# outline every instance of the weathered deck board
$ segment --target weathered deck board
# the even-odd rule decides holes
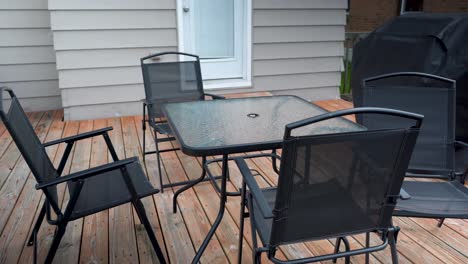
[[[110,255],[109,263],[138,263],[138,256],[135,232],[131,232],[134,228],[132,209],[131,204],[126,204],[110,209],[109,212],[109,251]],[[111,140],[114,144],[117,155],[121,158],[125,158],[125,153],[122,124],[120,119],[113,119],[108,122],[108,126],[112,126],[114,129],[110,133]],[[108,160],[113,160],[110,156]]]
[[[145,231],[131,205],[127,204],[70,223],[54,263],[153,263],[155,258]],[[44,198],[42,194],[34,189],[35,181],[4,126],[0,125],[0,263],[32,263],[32,249],[25,244]],[[178,214],[172,214],[172,195],[177,188],[170,188],[143,201],[154,230],[167,258],[173,263],[188,263],[203,240],[216,216],[219,203],[218,196],[210,183],[202,183],[181,195],[178,201]],[[397,218],[394,222],[402,228],[398,243],[401,263],[468,263],[468,221],[447,219],[443,228],[436,228],[436,219]],[[142,133],[140,116],[116,118],[105,120],[62,122],[62,111],[27,113],[41,140],[47,141],[107,126],[115,127],[110,134],[120,158],[137,156],[142,160]],[[228,198],[225,216],[202,259],[202,263],[236,263],[240,198]],[[100,137],[79,142],[73,150],[63,174],[99,165],[111,161],[104,142]],[[163,153],[163,182],[193,179],[201,174],[200,159],[187,156],[179,151]],[[327,253],[333,250],[334,241],[323,240],[282,247],[278,254],[280,258],[301,257]],[[263,175],[257,178],[260,185],[264,187],[274,185],[277,179],[268,158],[260,158],[248,162],[250,167],[258,170]],[[44,222],[38,235],[39,259],[44,260],[52,239],[54,227]],[[147,163],[143,163],[149,179],[155,186],[159,185],[157,173],[156,156],[146,156]],[[340,100],[317,101],[319,106],[331,111],[352,107],[351,103]],[[244,240],[244,263],[251,263],[251,245],[250,230],[247,218]],[[228,190],[237,190],[242,179],[234,163],[230,162],[231,180],[228,184]],[[389,249],[372,254],[371,263],[390,263]],[[59,162],[65,146],[61,144],[47,149],[55,165]],[[360,235],[350,239],[351,247],[358,247],[364,245],[364,236]],[[60,203],[67,204],[68,194],[63,185],[59,189]],[[152,132],[149,128],[146,132],[148,149],[153,149]],[[352,263],[364,263],[364,256],[352,257]],[[220,164],[212,164],[213,170],[220,173]],[[257,93],[253,96],[267,96],[267,93]],[[240,95],[228,95],[235,98]],[[170,148],[171,143],[164,143]],[[375,236],[372,240],[377,243]]]
[[[80,263],[108,263],[108,258],[109,252],[108,248],[109,236],[109,215],[108,210],[88,216],[84,218],[82,240],[80,254]],[[92,139],[90,163],[90,167],[94,167],[108,163],[107,147],[102,137],[94,137]],[[96,120],[93,125],[93,129],[99,129],[107,127],[107,120]]]

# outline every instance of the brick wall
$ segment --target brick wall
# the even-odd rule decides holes
[[[350,0],[350,11],[347,20],[346,32],[367,32],[372,31],[377,27],[396,16],[400,14],[400,0]],[[424,12],[468,12],[468,0],[424,0],[424,7],[423,5]]]
[[[424,3],[424,11],[427,12],[468,12],[468,0],[425,0]]]
[[[348,17],[346,31],[349,32],[368,32],[374,30],[378,26],[384,23],[390,19],[397,15],[399,5],[397,0],[381,0],[377,1],[373,0],[350,0],[350,11]]]

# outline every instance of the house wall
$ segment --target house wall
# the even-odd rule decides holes
[[[61,107],[60,91],[58,86],[58,76],[56,68],[52,37],[52,33],[50,29],[50,17],[47,8],[47,0],[16,0],[14,1],[0,1],[0,86],[7,86],[13,89],[17,95],[26,111],[38,111],[43,110],[56,109]]]
[[[170,50],[177,50],[177,40],[175,0],[49,0],[49,7],[57,60],[57,66],[64,110],[65,119],[83,119],[124,115],[141,113],[141,105],[138,101],[144,97],[144,93],[139,58],[152,53]]]
[[[382,0],[378,1],[372,0],[351,0],[347,26],[346,27],[346,32],[368,32],[372,31],[382,24],[400,14],[400,4],[401,0]],[[468,12],[468,0],[423,0],[423,11],[426,12],[452,13],[453,12]]]
[[[139,58],[152,53],[178,49],[176,7],[176,0],[49,0],[49,7],[57,60],[59,82],[66,119],[83,119],[141,113],[141,105],[139,101],[144,95]],[[233,89],[209,90],[215,93],[270,91],[277,94],[295,94],[310,99],[330,99],[339,97],[340,72],[342,63],[346,0],[252,0],[252,81],[253,87],[246,89]]]
[[[255,90],[265,90],[270,91],[274,94],[294,94],[310,100],[335,99],[339,97],[339,88],[340,83],[343,51],[344,30],[346,22],[346,11],[347,0],[317,0],[313,1],[301,0],[253,0],[253,46],[252,50],[253,86]]]

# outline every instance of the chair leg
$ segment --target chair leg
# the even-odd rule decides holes
[[[279,174],[279,170],[277,166],[277,160],[276,156],[275,156],[277,152],[276,151],[274,148],[272,151],[272,166],[274,171],[278,174]]]
[[[341,238],[338,237],[336,240],[335,245],[334,254],[337,254],[339,251],[339,249],[341,245]],[[337,261],[337,258],[335,258],[331,261],[334,263],[338,262]]]
[[[142,200],[137,200],[133,202],[132,202],[135,209],[140,220],[143,224],[145,228],[151,242],[154,250],[157,256],[159,261],[161,264],[165,264],[166,262],[164,255],[157,241],[157,240],[150,223],[148,219],[143,205],[141,201]]]
[[[46,203],[45,200],[41,209],[38,217],[33,228],[32,232],[30,236],[27,244],[28,246],[32,246],[34,243],[35,236],[36,236],[39,230],[45,216],[46,212]]]
[[[155,135],[155,139],[156,153],[157,158],[158,172],[159,174],[160,190],[162,194],[164,191],[164,189],[162,177],[161,160],[161,156],[159,150],[157,134],[157,131],[154,131]]]
[[[180,194],[190,188],[201,182],[202,182],[206,175],[206,170],[204,165],[206,162],[206,156],[203,156],[202,159],[202,173],[200,177],[194,181],[187,184],[182,187],[175,192],[173,198],[173,213],[176,213],[177,211],[177,199]]]
[[[440,226],[441,228],[444,222],[445,218],[440,218],[442,219],[439,219],[437,226],[440,228]]]
[[[334,253],[335,254],[339,252],[340,245],[342,240],[345,246],[345,251],[350,251],[350,247],[349,242],[346,237],[339,237],[338,239],[337,237]],[[348,264],[350,263],[350,257],[348,256],[349,257],[345,257],[345,263]],[[336,258],[332,259],[333,263],[336,263]]]
[[[366,234],[366,248],[369,248],[370,246],[370,234],[368,231]],[[370,255],[371,254],[367,253],[365,255],[365,263],[367,264],[369,263]]]
[[[246,215],[245,214],[245,204],[246,184],[244,180],[242,184],[241,195],[240,215],[240,221],[239,233],[238,252],[238,264],[241,264],[242,258],[243,245],[244,223]]]
[[[399,229],[399,227],[397,230],[389,232],[388,235],[389,243],[391,251],[392,261],[393,264],[397,264],[399,263],[398,258],[398,254],[396,246],[396,241]]]
[[[252,263],[259,264],[261,263],[261,252],[254,251],[254,257],[253,255],[254,260],[253,260],[254,262]]]
[[[349,242],[346,237],[342,237],[343,242],[345,246],[345,250],[348,251],[350,251],[350,246]],[[345,263],[348,264],[350,263],[350,257],[348,256],[349,257],[345,257]]]
[[[145,159],[146,155],[146,126],[145,115],[143,115],[142,126],[143,136],[142,134],[143,148],[143,162],[146,162],[146,157]]]
[[[251,236],[252,234],[252,251],[253,263],[258,264],[256,263],[260,263],[260,260],[259,255],[257,251],[258,246],[257,239],[257,233],[256,228],[254,222],[254,215],[252,212],[251,208],[253,208],[252,202],[252,198],[250,197],[249,201],[247,204],[248,210],[250,214]]]
[[[68,223],[69,222],[64,222],[59,224],[55,235],[53,241],[46,258],[45,263],[47,264],[52,263],[53,260],[57,250],[62,238],[65,233],[66,227]]]

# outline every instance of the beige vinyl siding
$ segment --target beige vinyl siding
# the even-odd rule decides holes
[[[135,29],[91,30],[54,31],[54,46],[56,50],[93,49],[131,48],[146,47],[160,47],[175,46],[177,42],[176,29]],[[118,56],[117,52],[115,55]]]
[[[254,9],[346,9],[347,5],[347,0],[286,0],[288,1],[282,0],[253,0],[253,5]]]
[[[141,110],[140,100],[144,95],[139,58],[153,53],[178,49],[176,0],[49,0],[54,45],[56,53],[59,82],[66,119],[82,119],[134,114],[139,114]],[[338,88],[342,63],[346,0],[252,0],[252,59],[251,63],[252,87],[245,88],[209,90],[214,93],[225,93],[267,91],[279,94],[296,94],[309,99],[329,99],[338,97]]]
[[[50,21],[48,11],[47,9],[43,10],[0,10],[0,28],[50,28]]]
[[[106,103],[86,104],[82,104],[77,106],[69,107],[70,110],[68,111],[66,116],[67,120],[96,119],[106,117],[116,117],[124,115],[134,115],[142,113],[142,106],[141,102],[137,101],[131,102],[122,102]]]
[[[177,50],[177,38],[175,0],[105,0],[101,1],[83,0],[76,1],[66,0],[49,0],[49,5],[54,44],[56,52],[59,81],[64,109],[66,119],[84,119],[111,116],[137,114],[141,112],[141,106],[139,102],[144,96],[144,91],[139,58],[153,53]],[[127,102],[133,103],[134,107],[128,107]]]
[[[337,56],[340,57],[344,55],[343,45],[342,41],[325,41],[321,42],[309,42],[287,43],[266,43],[262,44],[258,43],[253,46],[253,59],[256,60],[281,59],[296,58],[308,58],[331,57]]]
[[[51,19],[55,25],[54,30],[68,30],[105,29],[135,29],[174,28],[174,21],[176,21],[176,14],[171,10],[134,10],[130,11],[126,10],[114,10],[111,12],[99,10],[95,10],[91,11],[56,12],[51,13]],[[99,21],[99,27],[96,26],[96,21]]]
[[[0,10],[47,10],[47,0],[12,0],[10,1],[0,1]]]
[[[86,103],[90,105],[99,104],[108,104],[116,102],[139,102],[144,96],[144,90],[142,89],[140,84],[129,84],[125,85],[120,85],[98,86],[91,86],[84,88],[70,88],[62,90],[62,95],[63,93],[65,99],[64,104],[71,106],[79,106],[83,104],[83,98],[86,98]],[[90,93],[94,94],[92,97],[86,96]],[[134,91],[131,93],[127,93],[127,91]],[[108,96],[113,93],[112,97]],[[141,111],[141,107],[137,110]]]
[[[100,1],[92,0],[49,0],[49,9],[52,10],[151,10],[149,9],[158,10],[174,10],[176,6],[175,0],[98,0]]]
[[[288,1],[278,0],[253,0],[253,38],[252,57],[253,85],[255,90],[266,90],[278,94],[292,94],[301,96],[309,100],[332,99],[339,97],[338,87],[340,83],[342,63],[344,34],[346,19],[346,0],[292,0]]]
[[[169,51],[174,51],[175,47],[147,47],[145,48],[118,48],[104,49],[72,50],[61,50],[56,52],[57,66],[58,69],[75,69],[98,68],[116,67],[135,66],[141,67],[139,58],[150,53]],[[118,56],[115,56],[117,52]]]
[[[283,59],[261,60],[254,61],[253,68],[253,72],[254,76],[280,75],[295,74],[307,73],[332,72],[340,71],[341,57],[313,57],[311,58],[299,58]]]
[[[265,10],[259,9],[255,11],[253,23],[254,26],[264,26],[268,27],[273,26],[303,26],[326,25],[336,25],[340,26],[346,24],[346,17],[342,15],[342,10],[336,9],[302,9],[296,10],[292,9],[280,10]]]
[[[0,86],[6,86],[13,89],[17,95],[26,111],[36,111],[53,109],[57,109],[61,107],[60,91],[58,87],[58,75],[55,62],[55,53],[53,47],[52,33],[50,29],[50,16],[47,7],[47,0],[18,0],[16,1],[2,1],[0,4]]]

